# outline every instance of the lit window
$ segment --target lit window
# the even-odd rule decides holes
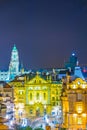
[[[76,85],[73,85],[73,89],[76,89]]]
[[[23,91],[19,91],[19,94],[22,95],[23,93]]]
[[[81,117],[78,117],[78,124],[82,124],[82,120]]]
[[[76,116],[77,118],[77,114],[73,114],[74,119]]]
[[[79,80],[78,83],[79,86],[81,84]]]
[[[86,88],[86,85],[84,84],[82,84],[82,88]]]
[[[85,117],[86,117],[86,113],[83,113],[82,116]]]
[[[77,111],[79,112],[77,113],[82,113],[82,106],[78,106]]]

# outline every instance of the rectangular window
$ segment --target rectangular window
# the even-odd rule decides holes
[[[55,99],[55,97],[52,97],[52,101],[56,100]]]
[[[82,120],[81,117],[78,117],[78,124],[81,125],[82,124]]]
[[[55,106],[55,102],[53,102],[52,105]]]
[[[77,100],[80,101],[82,100],[82,95],[83,94],[79,93],[77,95]]]
[[[58,97],[56,97],[56,101],[58,101]]]
[[[44,93],[44,100],[46,100],[46,93]]]
[[[30,100],[32,100],[32,93],[30,93]]]
[[[39,99],[39,93],[37,93],[36,98],[38,101]]]
[[[19,94],[22,95],[23,93],[23,91],[19,91]]]
[[[32,108],[31,110],[30,108],[30,114],[34,113],[33,112]]]
[[[58,89],[56,92],[56,95],[58,95]]]

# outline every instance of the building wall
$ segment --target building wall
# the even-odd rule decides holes
[[[27,115],[30,116],[38,116],[42,115],[41,116],[47,113],[47,114],[51,114],[52,109],[55,105],[56,106],[60,105],[60,97],[62,89],[62,83],[60,82],[53,83],[52,81],[44,80],[44,78],[43,78],[37,74],[36,75],[36,76],[30,80],[29,79],[22,84],[21,80],[20,82],[15,81],[8,83],[12,86],[14,86],[14,93],[15,103],[16,105],[20,103],[23,103],[25,107],[25,110],[27,110]]]
[[[83,80],[79,78],[77,78],[77,79],[72,82],[73,83],[69,83],[68,82],[67,87],[63,92],[61,97],[62,101],[63,108],[63,112],[64,126],[67,128],[74,128],[79,129],[77,128],[82,128],[86,129],[87,117],[87,100],[86,102],[87,96],[87,83]]]

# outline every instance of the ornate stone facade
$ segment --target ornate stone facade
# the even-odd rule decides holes
[[[24,79],[21,77],[15,80],[10,82],[9,84],[14,87],[14,90],[15,106],[19,108],[20,105],[25,108],[25,112],[26,111],[28,116],[42,116],[47,113],[47,114],[51,114],[52,110],[55,106],[57,106],[55,107],[60,106],[61,102],[60,99],[62,88],[62,83],[61,81],[57,81],[53,82],[50,77],[48,77],[45,79],[42,77],[37,73],[33,78],[29,79],[29,76],[28,79],[24,78]]]
[[[87,83],[83,80],[80,78],[78,78],[76,79],[70,83],[67,83],[67,85],[65,89],[64,89],[61,97],[62,101],[63,111],[63,122],[64,120],[63,124],[65,128],[71,128],[76,130],[79,129],[86,129],[87,123],[87,108],[86,110],[87,106]]]

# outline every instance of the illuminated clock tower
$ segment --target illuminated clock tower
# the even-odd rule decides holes
[[[14,46],[11,53],[11,58],[9,68],[10,78],[13,77],[19,73],[19,60],[18,51],[15,45]]]

